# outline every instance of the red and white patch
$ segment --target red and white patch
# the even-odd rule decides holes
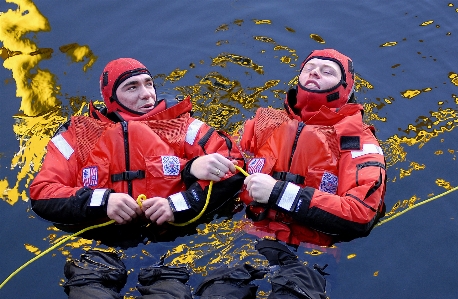
[[[257,173],[261,173],[263,166],[264,168],[265,160],[264,158],[254,158],[249,162],[248,166],[248,170],[247,168],[249,174]]]
[[[82,178],[83,186],[85,187],[89,187],[96,186],[98,183],[98,170],[97,166],[91,166],[89,167],[83,168],[82,173]]]

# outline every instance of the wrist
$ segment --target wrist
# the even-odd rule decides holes
[[[191,172],[193,162],[200,157],[195,157],[193,158],[187,162],[181,173],[181,177],[187,188],[192,184],[198,180],[196,176]]]
[[[269,198],[267,204],[271,207],[276,206],[277,202],[281,195],[283,189],[284,189],[286,182],[282,181],[277,181],[274,186],[269,196]]]

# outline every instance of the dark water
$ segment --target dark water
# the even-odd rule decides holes
[[[0,150],[1,225],[0,234],[0,281],[66,233],[54,229],[51,224],[38,218],[30,211],[27,188],[40,165],[46,143],[55,129],[71,115],[86,111],[82,103],[88,100],[99,100],[98,77],[106,62],[119,57],[133,57],[145,63],[156,76],[162,95],[192,94],[197,116],[220,128],[233,131],[260,106],[281,107],[283,95],[297,73],[298,66],[312,49],[335,48],[353,58],[358,77],[358,100],[365,104],[366,120],[375,126],[389,164],[386,200],[388,211],[397,207],[391,215],[398,214],[409,206],[435,196],[439,197],[375,228],[369,237],[337,245],[332,249],[300,247],[297,252],[301,259],[310,263],[330,263],[331,298],[454,298],[458,297],[456,240],[458,235],[456,192],[441,196],[456,186],[457,121],[458,85],[457,39],[458,3],[438,0],[402,1],[237,1],[16,1],[0,2],[0,40],[3,66],[0,70],[0,98],[3,115],[0,119],[2,146]],[[190,266],[194,273],[189,283],[195,287],[209,268],[217,264],[263,263],[253,249],[254,237],[239,229],[244,213],[239,213],[231,220],[221,218],[213,220],[210,225],[199,225],[197,234],[177,238],[171,242],[143,245],[123,250],[124,260],[131,274],[123,293],[128,298],[140,295],[135,290],[137,270],[156,262],[164,255],[167,264]],[[0,298],[66,298],[62,289],[63,265],[67,257],[76,257],[85,249],[105,246],[90,240],[76,238],[21,271],[0,290]],[[265,281],[260,283],[259,298],[266,298],[269,285]]]

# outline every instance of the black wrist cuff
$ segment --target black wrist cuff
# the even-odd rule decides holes
[[[275,207],[279,198],[282,193],[283,189],[284,189],[287,182],[281,181],[277,181],[275,184],[273,189],[272,190],[268,200],[268,206],[270,207]]]

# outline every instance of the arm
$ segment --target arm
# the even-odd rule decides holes
[[[47,152],[40,171],[35,178],[30,187],[30,193],[32,209],[39,216],[54,223],[69,224],[78,224],[113,219],[118,223],[126,223],[142,212],[131,197],[126,194],[115,193],[110,189],[94,189],[78,186],[77,178],[81,170],[78,166],[77,155],[75,148],[76,141],[74,132],[71,126],[67,130],[58,134],[48,143]]]
[[[105,203],[111,190],[101,189],[95,192],[89,188],[76,187],[76,183],[78,172],[78,165],[76,154],[74,150],[76,142],[74,134],[70,126],[67,131],[58,134],[51,139],[47,146],[47,153],[43,162],[41,169],[33,181],[30,187],[30,193],[32,209],[39,216],[49,221],[59,223],[74,224],[106,217],[106,208],[102,205],[95,205],[96,202]]]
[[[212,192],[206,214],[210,213],[217,209],[229,200],[233,199],[238,193],[243,185],[244,175],[240,173],[234,173],[235,169],[234,164],[244,168],[244,161],[241,153],[232,138],[225,133],[217,131],[204,123],[195,119],[189,126],[185,144],[185,156],[190,160],[182,171],[182,178],[186,186],[187,190],[173,195],[168,198],[173,211],[175,222],[180,223],[187,221],[198,215],[204,206],[208,191],[209,179],[214,181]],[[216,176],[216,169],[220,169],[220,173]]]
[[[367,235],[382,212],[383,208],[383,200],[385,192],[386,174],[384,157],[381,152],[377,153],[370,149],[365,151],[347,151],[342,153],[339,163],[338,188],[337,194],[332,194],[310,187],[301,188],[294,184],[282,181],[275,181],[264,179],[260,176],[248,180],[247,189],[256,201],[267,203],[271,207],[287,214],[299,223],[323,232],[334,235],[339,235],[341,239],[349,239]],[[362,144],[373,144],[372,149],[377,149],[378,143],[370,131],[365,130],[362,140]],[[266,199],[265,190],[269,188],[272,190]]]

